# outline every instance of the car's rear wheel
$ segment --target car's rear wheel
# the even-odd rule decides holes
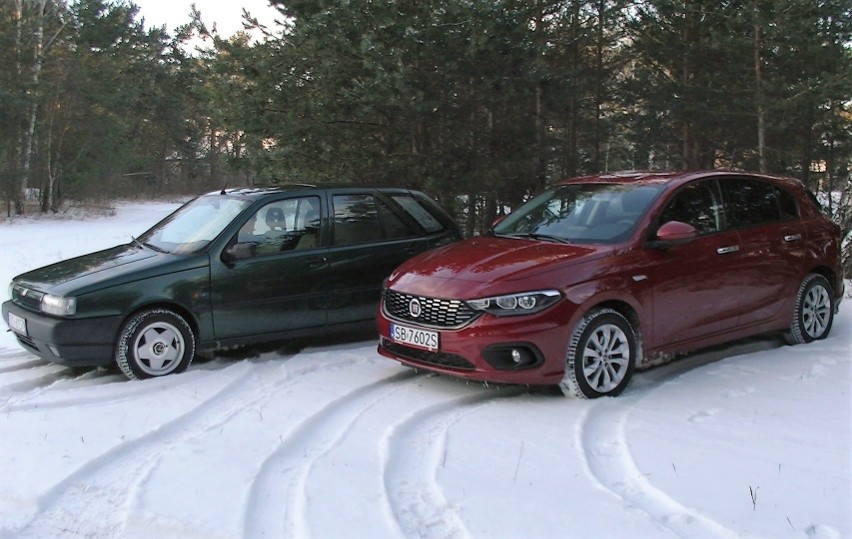
[[[582,318],[573,331],[569,346],[564,377],[560,386],[565,395],[592,398],[618,395],[626,388],[631,377],[638,352],[636,333],[630,323],[622,314],[612,309],[602,308],[591,311]]]
[[[116,346],[116,364],[127,377],[133,379],[143,379],[164,376],[169,374],[183,372],[190,364],[195,353],[195,337],[191,327],[181,316],[168,309],[155,308],[142,311],[130,317],[120,331]]]
[[[825,338],[831,329],[835,309],[833,292],[830,284],[826,278],[817,274],[809,274],[803,281],[797,293],[793,321],[789,330],[785,335],[788,344],[802,344]]]

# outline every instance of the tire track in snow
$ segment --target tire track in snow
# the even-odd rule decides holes
[[[0,407],[0,412],[7,413],[32,410],[37,408],[41,410],[62,409],[73,406],[83,406],[91,404],[108,404],[127,400],[148,394],[154,394],[186,383],[185,379],[179,376],[143,383],[128,380],[122,375],[112,373],[104,369],[94,369],[80,373],[67,369],[47,374],[29,380],[12,383],[5,386],[0,386],[0,390],[11,388],[17,389],[17,393],[10,395]],[[108,395],[91,390],[96,385],[104,389],[110,386],[116,386],[116,393]],[[51,396],[67,391],[67,396],[57,396],[50,401],[38,400],[42,397]]]
[[[22,529],[11,532],[8,537],[22,538],[31,537],[35,538],[68,535],[116,537],[120,535],[127,518],[134,491],[169,448],[220,421],[222,416],[233,414],[234,401],[239,401],[243,388],[256,379],[252,372],[247,372],[184,414],[139,437],[112,448],[88,461],[49,490],[37,500],[37,514]],[[110,507],[107,513],[98,508]]]
[[[306,488],[308,477],[315,463],[338,444],[367,411],[418,378],[414,371],[406,371],[361,386],[331,401],[305,419],[289,433],[277,450],[268,457],[261,466],[249,493],[243,537],[307,537],[311,535],[311,528],[307,515],[307,501]]]
[[[53,388],[56,384],[67,381],[72,381],[91,377],[89,373],[80,374],[70,369],[52,366],[53,372],[48,372],[44,374],[38,374],[35,376],[27,379],[14,381],[4,384],[0,380],[0,394],[4,394],[8,397],[5,403],[12,404],[34,398]],[[2,411],[7,411],[6,407]],[[37,366],[36,369],[41,370]]]
[[[49,365],[41,359],[34,359],[25,361],[8,366],[0,367],[0,375],[29,370],[41,366]],[[7,359],[0,357],[4,361]]]
[[[638,468],[630,452],[625,433],[625,426],[630,412],[644,393],[628,393],[616,398],[603,398],[593,402],[585,412],[578,426],[578,436],[589,477],[624,502],[626,507],[637,509],[647,514],[664,529],[681,538],[701,538],[736,539],[741,536],[694,509],[685,507],[654,486]]]
[[[384,442],[384,459],[383,480],[387,505],[398,532],[405,537],[463,538],[471,536],[456,507],[449,504],[437,482],[438,473],[446,456],[449,429],[463,417],[499,399],[517,397],[527,393],[526,388],[500,387],[474,396],[458,397],[420,409],[394,427]]]
[[[4,347],[0,347],[0,360],[18,359],[33,360],[46,364],[47,362],[39,359],[31,353],[20,347]],[[7,330],[7,332],[11,332],[11,330]]]
[[[127,523],[136,500],[142,493],[144,485],[159,462],[176,447],[204,433],[218,428],[253,404],[272,398],[274,394],[290,385],[297,384],[305,374],[335,370],[354,365],[350,362],[320,366],[310,364],[292,373],[285,369],[284,377],[274,375],[274,371],[283,368],[280,362],[271,361],[257,365],[246,362],[234,366],[234,370],[246,370],[215,393],[182,415],[132,440],[127,441],[91,459],[54,486],[37,500],[37,513],[23,528],[0,533],[0,537],[16,538],[37,538],[67,535],[119,537]]]
[[[63,409],[73,406],[83,406],[93,404],[107,404],[124,401],[149,394],[154,394],[187,384],[186,375],[165,377],[146,383],[138,383],[127,379],[123,375],[96,368],[82,373],[45,363],[48,367],[64,369],[33,380],[17,382],[4,386],[0,383],[0,390],[14,386],[19,394],[12,395],[0,404],[0,413],[6,413],[31,410],[36,408],[40,410]],[[187,374],[199,375],[221,371],[237,363],[235,362],[223,362],[215,368],[210,368],[212,362],[197,366],[193,365]],[[122,386],[119,391],[112,395],[104,395],[90,391],[75,393],[75,391],[89,388],[93,385],[107,386],[112,384],[118,384]],[[48,402],[36,401],[39,397],[64,390],[74,393],[66,397],[57,398]],[[290,357],[276,356],[268,359],[279,364]],[[94,383],[84,386],[73,383],[79,381],[89,381]],[[315,368],[305,368],[304,373],[316,370]],[[254,358],[254,364],[259,362]]]

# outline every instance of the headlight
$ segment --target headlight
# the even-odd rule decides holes
[[[41,309],[43,313],[59,316],[70,316],[76,314],[76,298],[70,297],[62,297],[45,294],[41,301]]]
[[[557,302],[561,297],[559,292],[555,290],[528,292],[470,300],[466,302],[471,309],[479,311],[484,311],[496,316],[514,316],[530,314],[538,312]]]

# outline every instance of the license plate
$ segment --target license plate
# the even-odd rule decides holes
[[[391,324],[390,328],[391,338],[395,342],[408,345],[419,348],[435,351],[439,349],[439,332],[412,328],[395,324]]]
[[[8,321],[10,329],[22,335],[27,336],[27,323],[25,318],[19,316],[12,313],[8,313]]]

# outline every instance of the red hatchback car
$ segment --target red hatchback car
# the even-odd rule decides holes
[[[814,196],[797,180],[736,172],[711,171],[663,173],[612,173],[566,180],[533,198],[497,224],[489,234],[429,251],[404,263],[387,278],[378,315],[379,353],[409,366],[474,380],[536,385],[559,385],[565,393],[589,398],[618,395],[625,389],[633,371],[682,353],[752,335],[783,331],[791,345],[826,338],[843,293],[839,227],[823,215]]]

